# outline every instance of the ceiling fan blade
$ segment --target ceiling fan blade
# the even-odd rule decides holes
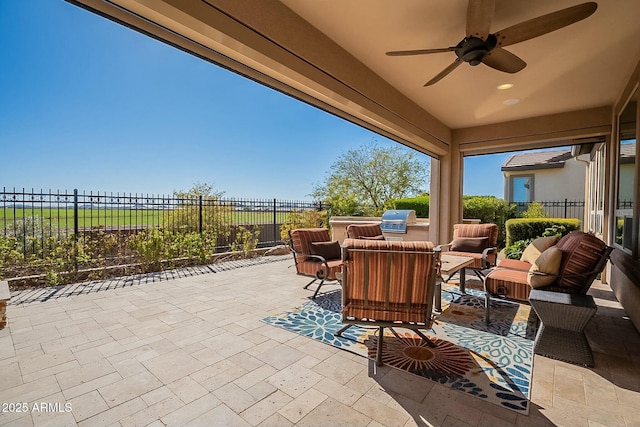
[[[510,73],[515,73],[520,71],[525,68],[527,64],[517,56],[501,48],[494,48],[489,54],[485,55],[482,61],[485,65],[500,71]]]
[[[597,3],[593,2],[587,2],[532,19],[523,22],[507,28],[496,33],[495,35],[498,41],[498,46],[504,47],[510,45],[534,38],[559,29],[584,19],[594,13],[597,8]]]
[[[466,34],[467,37],[476,37],[485,40],[490,33],[490,29],[494,14],[495,6],[495,0],[469,0],[467,11]]]
[[[457,47],[446,47],[448,48],[430,49],[407,50],[401,51],[394,51],[386,52],[386,56],[401,56],[420,55],[425,54],[438,53],[454,51]]]
[[[425,87],[428,86],[432,85],[436,83],[451,72],[461,64],[463,62],[459,59],[457,59],[437,75],[424,85]]]

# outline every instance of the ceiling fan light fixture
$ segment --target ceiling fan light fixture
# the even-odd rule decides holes
[[[477,51],[472,51],[465,54],[462,58],[465,62],[467,62],[472,66],[476,66],[482,62],[482,60],[487,53],[487,51],[485,50],[475,50]]]

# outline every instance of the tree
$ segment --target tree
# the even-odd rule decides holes
[[[205,231],[213,233],[213,235],[228,236],[230,232],[230,224],[232,208],[229,204],[219,202],[225,191],[215,191],[213,185],[205,183],[194,183],[193,187],[186,191],[174,191],[174,198],[176,205],[172,210],[168,212],[168,218],[166,222],[174,230],[185,232],[196,232]]]
[[[186,199],[197,198],[201,196],[205,199],[216,200],[220,199],[224,195],[225,191],[214,191],[214,187],[212,184],[204,183],[200,183],[196,182],[190,190],[184,191],[182,190],[178,191],[174,190],[174,197],[181,199]]]
[[[328,203],[331,207],[331,215],[372,215],[379,216],[385,210],[393,207],[393,201],[398,198],[413,196],[420,193],[428,183],[428,165],[416,157],[418,152],[398,146],[390,148],[382,148],[374,142],[343,153],[331,166],[329,174],[323,183],[315,186],[312,195],[315,199]]]

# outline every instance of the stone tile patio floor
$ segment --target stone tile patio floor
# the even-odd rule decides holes
[[[0,425],[105,426],[408,426],[628,426],[640,426],[640,337],[605,285],[597,284],[591,291],[600,309],[586,331],[595,353],[596,367],[589,369],[535,355],[530,415],[524,416],[388,367],[377,368],[364,358],[263,323],[259,319],[304,303],[311,293],[301,288],[308,280],[295,274],[290,256],[273,258],[267,263],[240,268],[204,267],[69,286],[52,291],[23,292],[14,296],[8,308],[8,326],[0,331]]]

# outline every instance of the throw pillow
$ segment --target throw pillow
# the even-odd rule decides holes
[[[527,276],[527,282],[533,289],[544,287],[552,284],[556,279],[559,272],[562,259],[562,252],[559,248],[552,246],[544,251],[532,264]],[[535,274],[537,273],[545,273],[543,274]]]
[[[317,255],[322,257],[326,260],[335,260],[341,258],[341,249],[340,245],[338,241],[331,242],[311,242],[311,249],[312,255]]]
[[[548,237],[541,237],[534,240],[528,245],[523,252],[521,256],[520,260],[533,264],[540,255],[546,250],[556,244],[557,240],[557,236],[550,236]]]
[[[459,238],[455,238],[452,242],[451,251],[461,252],[482,253],[486,248],[488,244],[488,237],[461,237]]]
[[[563,237],[556,246],[563,252],[563,258],[561,268],[562,274],[557,283],[560,287],[566,288],[573,293],[577,293],[582,292],[584,287],[590,285],[590,278],[595,277],[594,270],[602,259],[606,251],[607,245],[601,240],[592,234],[579,231],[574,231]]]

